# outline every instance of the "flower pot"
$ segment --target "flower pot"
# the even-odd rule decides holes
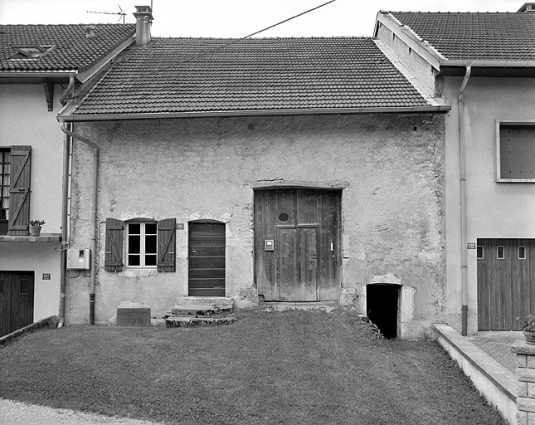
[[[41,228],[41,226],[30,226],[29,231],[30,236],[40,236]]]
[[[525,337],[526,343],[535,345],[535,331],[523,331]]]

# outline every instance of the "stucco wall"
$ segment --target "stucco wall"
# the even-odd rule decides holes
[[[48,112],[43,84],[0,84],[0,147],[9,147],[13,145],[32,145],[31,169],[30,219],[41,219],[46,221],[42,233],[60,233],[63,142],[63,134],[55,117],[61,106],[58,100],[62,90],[60,85],[55,86],[54,112]],[[60,292],[59,253],[59,245],[50,243],[0,242],[0,270],[35,271],[34,321],[54,314],[58,314]],[[51,280],[42,281],[42,273],[50,273]]]
[[[465,106],[466,157],[467,223],[467,243],[476,243],[478,238],[535,238],[535,183],[496,183],[496,120],[535,121],[535,79],[523,78],[493,78],[471,77],[464,92]],[[459,123],[457,99],[462,77],[445,77],[444,82],[444,95],[453,108],[446,116],[446,189],[448,301],[448,316],[451,325],[460,330],[461,282],[460,246],[459,161]],[[475,249],[469,249],[467,261],[469,321],[469,332],[477,332],[477,261]]]
[[[96,305],[96,321],[103,324],[112,317],[118,304],[127,300],[149,304],[157,314],[169,310],[177,296],[187,295],[187,222],[205,217],[227,223],[227,296],[239,298],[241,293],[253,287],[253,186],[264,183],[305,182],[311,186],[323,186],[328,183],[345,187],[342,194],[342,285],[347,288],[356,288],[387,276],[416,290],[413,326],[419,328],[441,317],[445,308],[444,203],[443,173],[444,169],[443,116],[419,115],[367,115],[184,119],[77,124],[76,131],[100,145],[98,218],[99,224],[99,242]],[[177,231],[177,273],[135,272],[108,273],[103,270],[104,238],[104,220],[108,217],[127,219],[137,217],[165,218],[174,216],[186,229]],[[90,246],[90,223],[93,152],[87,145],[77,142],[74,149],[71,247],[82,248]],[[87,277],[69,279],[67,299],[67,320],[72,323],[86,322],[89,302]]]

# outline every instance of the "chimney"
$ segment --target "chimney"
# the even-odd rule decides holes
[[[136,18],[136,46],[146,46],[151,40],[150,27],[153,19],[150,6],[135,6],[137,11],[133,14]]]

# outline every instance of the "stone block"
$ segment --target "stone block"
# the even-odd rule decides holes
[[[517,400],[517,405],[519,410],[534,413],[534,420],[535,418],[535,399],[533,399],[522,397],[518,397]]]
[[[527,367],[531,369],[535,369],[535,355],[527,355]]]
[[[151,326],[151,308],[117,308],[117,326],[140,326],[142,327]]]
[[[528,384],[525,382],[517,382],[517,397],[526,397],[528,396],[527,387]]]
[[[533,398],[535,398],[535,383],[524,383],[526,386],[526,395],[524,395],[524,397]]]
[[[516,357],[516,366],[519,368],[523,368],[527,367],[527,356],[524,354],[517,354]]]
[[[528,412],[518,411],[516,415],[517,421],[517,425],[528,425]]]
[[[516,368],[516,374],[520,382],[535,382],[535,369],[523,368]]]

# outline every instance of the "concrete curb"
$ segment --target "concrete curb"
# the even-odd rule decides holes
[[[442,324],[432,325],[440,344],[446,351],[452,359],[456,361],[461,369],[470,379],[476,388],[491,406],[495,407],[508,424],[517,425],[516,415],[517,411],[516,396],[517,380],[515,375],[454,330],[450,326]]]
[[[58,321],[58,317],[54,315],[40,320],[6,335],[0,337],[0,345],[5,344],[17,337],[29,332],[39,329],[43,327],[47,327],[54,326]]]

